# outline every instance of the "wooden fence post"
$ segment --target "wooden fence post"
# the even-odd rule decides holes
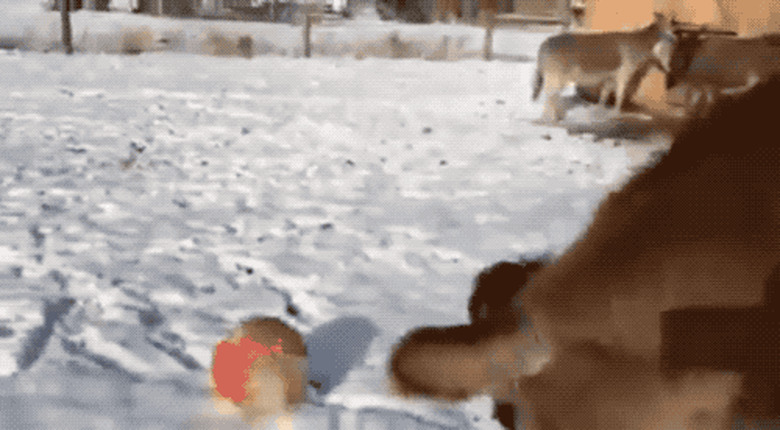
[[[304,48],[304,57],[309,58],[311,57],[311,29],[313,17],[309,11],[306,11],[304,18],[303,36]]]
[[[59,5],[61,14],[62,40],[66,54],[70,55],[73,53],[72,38],[72,34],[70,18],[69,11],[70,7],[69,0],[60,0]]]
[[[496,20],[495,12],[490,10],[484,11],[484,21],[486,29],[484,42],[483,49],[483,56],[486,61],[492,60],[493,31],[495,26]]]

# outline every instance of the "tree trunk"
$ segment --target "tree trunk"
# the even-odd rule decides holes
[[[62,40],[65,51],[67,55],[73,54],[72,38],[72,34],[70,21],[69,8],[70,10],[69,0],[60,0],[60,4],[62,35]]]

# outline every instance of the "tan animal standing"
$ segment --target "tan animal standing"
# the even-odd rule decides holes
[[[668,71],[671,51],[675,41],[670,22],[660,14],[656,14],[654,22],[645,28],[629,32],[582,33],[566,33],[550,37],[540,46],[537,59],[538,63],[533,91],[533,100],[537,99],[542,92],[546,98],[544,117],[548,121],[557,121],[563,119],[564,115],[560,99],[562,91],[572,84],[583,87],[600,88],[600,104],[604,105],[611,91],[616,94],[615,109],[618,113],[638,87],[641,80],[650,68],[655,66],[665,72]]]
[[[521,329],[481,331],[459,327],[418,329],[400,341],[391,360],[391,378],[400,393],[457,400],[485,392],[504,402],[510,398],[520,411],[518,423],[530,429],[613,430],[728,429],[736,415],[756,419],[765,419],[772,405],[748,404],[757,384],[767,384],[780,396],[780,371],[742,381],[745,375],[713,366],[687,370],[673,377],[664,372],[662,312],[693,307],[750,309],[765,302],[767,288],[780,288],[768,281],[780,259],[780,147],[777,143],[777,102],[780,98],[780,80],[757,86],[744,97],[718,105],[708,118],[693,121],[676,137],[669,154],[603,201],[586,233],[556,260],[535,271],[528,284],[511,300],[530,321]],[[768,333],[766,338],[743,342],[779,342],[777,334]]]
[[[742,94],[760,82],[764,82],[780,73],[780,35],[774,34],[748,38],[742,37],[715,36],[693,33],[681,37],[673,54],[673,58],[667,78],[667,88],[679,86],[685,90],[684,105],[689,114],[704,115],[718,98]]]
[[[292,429],[291,415],[295,408],[306,400],[306,392],[308,367],[306,347],[300,334],[276,318],[254,318],[245,321],[233,331],[230,337],[218,344],[215,349],[211,378],[212,396],[219,411],[223,413],[239,413],[245,421],[259,427],[274,420],[280,429]]]

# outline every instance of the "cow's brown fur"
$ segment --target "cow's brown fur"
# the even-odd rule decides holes
[[[777,34],[750,38],[691,34],[680,39],[675,49],[670,71],[667,77],[667,87],[673,87],[679,85],[685,90],[684,104],[690,114],[704,115],[717,99],[726,96],[744,93],[759,82],[764,82],[780,73],[780,45]]]
[[[728,428],[741,384],[740,375],[701,370],[672,381],[662,375],[660,316],[662,311],[690,306],[741,307],[760,304],[764,299],[764,286],[775,265],[780,262],[780,147],[777,143],[775,106],[780,96],[780,80],[760,85],[739,99],[720,103],[707,118],[694,120],[677,136],[670,151],[658,164],[640,174],[619,191],[606,197],[587,232],[555,262],[537,271],[527,288],[523,288],[515,299],[529,316],[533,327],[508,333],[499,330],[468,334],[467,339],[450,338],[446,329],[423,336],[410,335],[401,341],[394,353],[390,372],[400,391],[454,399],[486,392],[503,399],[509,396],[530,416],[530,429],[612,429]]]

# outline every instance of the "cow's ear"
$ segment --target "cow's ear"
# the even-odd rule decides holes
[[[653,23],[657,25],[665,31],[666,31],[672,28],[672,22],[667,16],[660,12],[653,12]]]
[[[676,25],[674,20],[670,20],[667,16],[662,13],[658,12],[654,12],[654,19],[653,24],[657,26],[662,32],[672,34],[674,31]]]

